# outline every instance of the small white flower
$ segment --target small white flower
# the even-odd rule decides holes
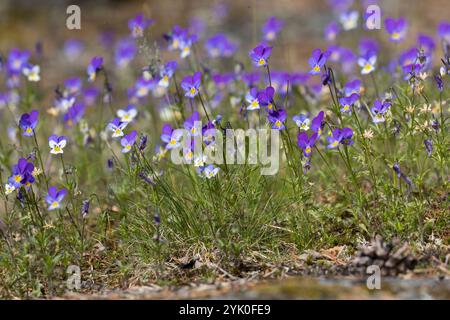
[[[27,77],[29,81],[33,82],[37,82],[40,81],[40,67],[39,65],[35,65],[33,66],[28,66],[23,68],[23,74]]]

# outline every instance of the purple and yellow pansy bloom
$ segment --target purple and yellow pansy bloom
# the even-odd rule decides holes
[[[64,189],[58,190],[55,186],[51,186],[48,190],[48,194],[45,198],[46,203],[47,202],[49,211],[61,208],[61,203],[64,198],[67,194],[68,193],[67,189],[63,188]]]
[[[121,140],[121,146],[123,147],[121,151],[122,153],[126,153],[130,152],[132,148],[136,141],[137,133],[134,129],[133,131],[132,131],[128,134],[124,136]]]
[[[38,119],[39,113],[37,110],[33,110],[29,113],[26,113],[22,115],[19,121],[19,124],[23,131],[23,135],[26,136],[33,136],[34,134],[34,130],[38,123]]]
[[[63,148],[66,146],[67,142],[67,138],[64,136],[58,136],[54,134],[50,136],[48,140],[51,154],[63,154]]]

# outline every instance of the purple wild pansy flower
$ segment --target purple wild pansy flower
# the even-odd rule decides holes
[[[133,131],[126,135],[121,139],[121,144],[123,148],[121,151],[122,153],[126,153],[130,152],[132,148],[136,141],[137,132],[134,129]]]
[[[316,117],[311,121],[311,130],[316,133],[318,133],[319,137],[322,133],[323,129],[325,125],[324,118],[324,112],[322,111],[320,111]]]
[[[166,144],[165,148],[168,150],[176,148],[180,146],[180,141],[182,137],[182,131],[178,130],[174,130],[169,124],[165,124],[162,129],[161,140],[166,143]]]
[[[340,111],[344,113],[348,113],[352,111],[351,108],[355,103],[358,99],[360,97],[356,94],[351,94],[351,95],[347,97],[343,97],[339,98],[339,102],[341,106]]]
[[[201,72],[195,72],[193,76],[188,76],[184,77],[181,83],[181,86],[185,92],[185,96],[190,98],[194,98],[199,92],[199,88],[201,84],[201,80],[202,76]]]
[[[366,75],[364,74],[369,74],[375,70],[375,66],[377,61],[377,57],[376,55],[372,55],[370,56],[360,57],[358,60],[358,65],[362,68],[361,70],[361,74]]]
[[[273,17],[269,17],[265,24],[264,24],[262,29],[263,35],[263,39],[266,41],[274,41],[276,38],[278,33],[280,32],[284,25],[284,22],[272,16]]]
[[[194,112],[190,117],[188,117],[184,123],[184,126],[185,130],[189,131],[190,135],[193,136],[197,136],[200,134],[201,130],[200,116],[198,112]]]
[[[270,112],[269,111],[268,118],[269,121],[272,125],[272,129],[279,130],[283,130],[285,129],[285,125],[284,123],[286,119],[287,115],[286,111],[282,109],[278,109],[278,110]]]
[[[217,33],[217,34],[213,36],[208,39],[205,44],[205,48],[210,58],[225,57],[229,57],[233,55],[237,49],[237,45],[229,40],[225,34],[221,33]]]
[[[134,58],[136,54],[137,50],[136,46],[135,41],[129,38],[124,38],[117,43],[115,50],[115,61],[116,65],[120,68],[123,68],[127,66]]]
[[[340,144],[347,145],[353,145],[354,141],[352,140],[353,134],[354,134],[352,129],[346,127],[341,129],[337,128],[332,131],[332,135],[327,137],[329,144],[326,148],[333,149],[338,148]]]
[[[129,20],[128,23],[128,27],[131,31],[132,37],[137,38],[142,37],[146,28],[154,23],[153,19],[144,18],[146,17],[141,13],[142,14],[138,14],[135,18]]]
[[[37,110],[33,110],[29,113],[24,113],[21,117],[19,121],[19,124],[23,131],[23,135],[26,136],[33,136],[34,134],[34,130],[38,123],[38,117],[39,113]]]
[[[123,131],[128,124],[130,122],[123,122],[118,118],[116,118],[108,124],[108,129],[113,132],[112,135],[113,138],[120,137],[124,135]]]
[[[304,156],[306,157],[310,157],[312,153],[312,149],[314,146],[318,135],[317,133],[313,133],[311,137],[309,138],[307,133],[302,132],[298,134],[297,140],[297,144],[303,151]]]
[[[246,102],[250,105],[247,106],[247,110],[251,111],[252,110],[256,110],[260,109],[260,102],[258,96],[258,88],[256,87],[252,87],[247,93],[245,97]]]
[[[307,116],[303,114],[298,114],[300,115],[295,115],[293,118],[293,120],[299,129],[302,130],[306,131],[309,130],[310,126],[310,120]]]
[[[328,41],[334,41],[341,30],[339,24],[335,21],[330,22],[325,28],[324,33],[325,39]]]
[[[13,185],[15,188],[19,188],[19,187],[27,182],[32,178],[33,178],[32,173],[34,169],[34,167],[33,163],[29,162],[24,158],[20,158],[17,164],[13,166],[12,170],[12,174],[10,178],[8,179],[9,183]]]
[[[260,67],[266,66],[270,57],[272,49],[272,46],[267,46],[267,45],[263,43],[261,44],[260,44],[254,48],[249,52],[249,56],[255,66]]]
[[[169,43],[168,50],[180,50],[181,52],[180,54],[181,58],[186,58],[190,53],[192,44],[197,40],[197,36],[189,34],[188,29],[184,29],[177,25],[172,28],[172,31],[169,33],[164,35],[164,37]]]
[[[274,109],[274,101],[275,89],[270,86],[265,89],[261,90],[257,95],[257,100],[259,101],[259,105],[265,107],[267,107],[266,108],[268,112],[272,112]]]
[[[309,59],[308,62],[311,68],[310,73],[310,74],[315,75],[321,74],[322,69],[324,66],[326,62],[328,57],[330,56],[330,52],[328,51],[322,52],[321,49],[317,49],[313,50],[312,55]]]
[[[48,210],[53,210],[58,209],[61,207],[61,203],[64,198],[67,194],[68,193],[66,189],[64,188],[60,190],[58,190],[55,186],[51,186],[48,190],[48,194],[45,198],[46,201],[48,205]]]
[[[91,61],[87,68],[88,80],[89,82],[93,82],[95,79],[98,72],[102,69],[103,65],[103,58],[99,56],[95,56]]]
[[[391,103],[386,101],[384,102],[379,101],[381,100],[375,100],[374,103],[373,108],[372,106],[371,111],[373,115],[373,121],[374,123],[378,123],[385,122],[385,120],[384,116],[391,106]]]
[[[243,73],[242,78],[247,87],[252,87],[256,85],[260,81],[261,77],[261,76],[260,72],[245,72],[247,73]]]
[[[50,149],[51,147],[50,153],[53,154],[63,154],[63,148],[66,146],[67,142],[67,138],[64,136],[58,136],[54,134],[50,136],[48,140],[49,144]]]
[[[406,35],[407,29],[408,27],[407,22],[405,18],[402,17],[398,19],[388,18],[385,21],[385,25],[386,29],[390,36],[390,41],[394,42],[398,42],[402,40],[403,40]]]
[[[160,73],[160,79],[158,83],[158,85],[162,87],[167,88],[169,87],[169,80],[171,79],[177,68],[178,63],[175,61],[169,61],[161,68]]]

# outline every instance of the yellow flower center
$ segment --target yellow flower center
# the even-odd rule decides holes
[[[191,87],[190,92],[191,95],[194,95],[196,92],[197,91],[195,87]]]
[[[277,120],[275,123],[275,124],[277,127],[281,127],[282,123],[280,120]]]
[[[320,72],[320,66],[319,65],[315,65],[313,69],[314,72]]]
[[[60,204],[56,201],[54,201],[51,205],[50,207],[53,208],[57,208],[59,205]]]
[[[311,151],[311,147],[309,146],[308,146],[305,148],[305,152],[308,153],[312,152]]]
[[[20,175],[15,175],[14,177],[14,181],[18,183],[22,180],[22,176]]]
[[[266,62],[264,58],[260,58],[258,62],[259,67],[260,66],[265,65]]]

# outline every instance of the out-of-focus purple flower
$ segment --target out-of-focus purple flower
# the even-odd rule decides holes
[[[353,4],[354,2],[354,0],[328,0],[328,3],[332,10],[339,13],[339,12],[348,11]]]
[[[146,79],[145,77],[141,77],[136,81],[134,95],[138,98],[142,98],[147,96],[150,92],[153,88],[154,89],[157,83],[155,79]]]
[[[51,154],[63,154],[63,148],[66,146],[67,142],[67,138],[64,136],[58,136],[54,134],[50,136],[48,140],[49,146],[51,150],[50,151]]]
[[[58,209],[61,207],[61,203],[64,198],[67,194],[68,193],[67,189],[63,188],[59,191],[55,186],[51,186],[48,190],[48,194],[45,198],[46,203],[47,202],[48,206],[48,210],[53,210]]]
[[[80,78],[76,77],[71,77],[73,78],[69,78],[64,81],[65,92],[68,94],[72,95],[77,93],[81,90],[82,86],[82,82]]]
[[[185,96],[191,98],[193,98],[198,94],[200,85],[201,85],[201,80],[202,76],[201,72],[197,72],[192,76],[187,76],[182,80],[181,85],[181,86],[185,92]]]
[[[267,65],[271,54],[272,48],[271,46],[268,46],[264,44],[260,44],[254,48],[249,52],[249,55],[254,65],[258,67],[262,67]]]
[[[93,87],[88,87],[83,90],[84,103],[88,106],[94,105],[97,98],[99,93],[99,89],[95,87],[91,86]]]
[[[101,45],[105,50],[110,51],[112,48],[115,42],[115,36],[114,32],[110,31],[111,30],[108,30],[101,32],[98,38]]]
[[[324,112],[322,111],[320,111],[316,117],[311,121],[311,130],[316,133],[320,136],[325,125],[324,118]]]
[[[378,123],[385,122],[385,120],[384,116],[391,106],[391,103],[387,101],[382,102],[379,100],[375,100],[374,103],[373,108],[372,106],[371,111],[373,115],[373,121],[375,124]]]
[[[131,149],[135,143],[136,141],[137,132],[134,129],[133,131],[126,135],[121,139],[121,144],[123,148],[121,151],[123,153],[127,153],[131,151]]]
[[[93,82],[95,79],[98,72],[102,69],[103,65],[103,58],[99,56],[95,56],[91,61],[87,68],[88,80],[88,81]]]
[[[329,68],[325,68],[325,70],[322,74],[321,77],[321,81],[323,86],[331,85],[333,80],[332,78],[331,69]]]
[[[302,132],[298,134],[297,140],[297,144],[303,151],[304,156],[306,157],[310,157],[312,153],[312,149],[314,146],[318,135],[317,133],[311,134],[313,135],[309,138],[307,133]]]
[[[263,35],[263,39],[266,41],[274,41],[276,38],[278,33],[280,32],[284,25],[284,21],[280,20],[273,16],[269,17],[265,24],[264,24],[262,29]]]
[[[385,19],[385,25],[386,29],[390,36],[390,41],[394,42],[398,42],[402,40],[403,40],[406,35],[407,30],[408,26],[407,22],[405,18],[402,17],[398,19],[389,18]]]
[[[64,121],[68,127],[71,127],[76,124],[81,120],[84,115],[85,111],[85,105],[81,103],[77,103],[70,107],[67,112],[64,116]]]
[[[260,81],[261,77],[261,73],[259,72],[247,72],[242,74],[242,79],[248,87],[252,87],[254,86]]]
[[[340,112],[347,113],[351,112],[352,109],[351,108],[354,103],[358,100],[359,96],[356,94],[351,94],[351,95],[347,97],[343,97],[339,98],[339,102],[341,106]]]
[[[32,82],[36,82],[40,81],[40,66],[38,65],[26,64],[22,69],[22,73],[27,77],[28,81]]]
[[[353,145],[354,141],[352,140],[353,134],[354,134],[352,129],[346,127],[341,129],[337,128],[332,131],[332,135],[327,137],[329,144],[326,148],[333,149],[339,147],[340,144],[347,145]]]
[[[202,37],[205,32],[206,28],[205,22],[202,18],[198,17],[191,17],[189,20],[189,31],[190,33],[198,35],[200,37]]]
[[[324,30],[324,36],[327,41],[334,41],[339,33],[340,33],[341,29],[339,25],[336,21],[333,21],[327,25]]]
[[[19,74],[23,71],[22,70],[27,64],[30,57],[30,52],[27,50],[23,50],[23,51],[16,48],[14,48],[10,50],[7,60],[7,69],[10,74]]]
[[[146,28],[154,23],[154,20],[152,19],[145,18],[144,14],[141,13],[132,19],[131,18],[128,22],[128,27],[131,32],[133,38],[134,37],[135,38],[142,37]]]
[[[427,153],[429,157],[431,157],[433,150],[433,144],[431,139],[425,139],[424,141],[424,145]]]
[[[73,39],[69,39],[65,41],[63,48],[64,54],[69,61],[74,61],[78,59],[84,48],[84,43],[79,40]]]
[[[23,131],[23,135],[26,136],[33,136],[34,134],[34,130],[38,123],[38,119],[39,113],[37,110],[33,110],[29,113],[24,113],[21,117],[19,121],[19,124]]]
[[[161,68],[160,73],[160,79],[158,83],[158,85],[162,87],[167,88],[169,87],[169,80],[171,79],[177,68],[178,64],[176,61],[169,61]]]
[[[360,56],[364,56],[369,57],[374,55],[378,55],[379,51],[379,46],[378,42],[374,39],[370,38],[362,38],[359,43],[359,50]]]
[[[171,32],[164,35],[165,39],[169,42],[168,50],[181,50],[180,57],[185,58],[190,55],[191,49],[192,44],[197,41],[197,36],[189,34],[188,29],[184,29],[177,25],[172,28]]]
[[[205,44],[205,48],[209,56],[213,58],[222,57],[230,57],[235,53],[237,49],[237,45],[229,40],[225,34],[221,33],[217,33],[217,34],[213,36],[208,39]]]
[[[129,105],[124,109],[119,109],[116,114],[120,119],[120,121],[125,123],[126,122],[128,123],[134,120],[134,119],[137,115],[138,112],[136,107],[133,105]]]
[[[286,120],[287,115],[286,111],[282,109],[278,109],[278,110],[270,112],[269,112],[268,116],[268,120],[272,125],[272,129],[279,130],[283,130],[285,129],[285,125],[284,123]]]
[[[310,74],[315,75],[316,75],[320,74],[326,62],[328,57],[330,56],[330,52],[328,51],[323,52],[319,49],[315,49],[314,51],[313,49],[312,55],[309,59],[308,62],[311,68]]]
[[[432,37],[421,33],[418,35],[417,42],[419,48],[424,50],[425,52],[426,53],[431,54],[434,50],[436,46],[435,42]]]
[[[136,54],[137,50],[135,42],[132,39],[126,38],[120,40],[117,44],[115,51],[115,61],[116,65],[120,68],[122,68],[128,65],[134,58]]]
[[[450,44],[450,22],[442,22],[438,25],[437,32],[438,36],[445,41]]]
[[[357,28],[358,25],[359,15],[358,11],[354,10],[351,11],[343,12],[339,15],[339,20],[344,30],[347,31]]]
[[[361,80],[357,79],[354,80],[349,82],[348,81],[344,87],[344,92],[345,96],[349,96],[353,94],[357,94],[359,97],[361,90]]]

